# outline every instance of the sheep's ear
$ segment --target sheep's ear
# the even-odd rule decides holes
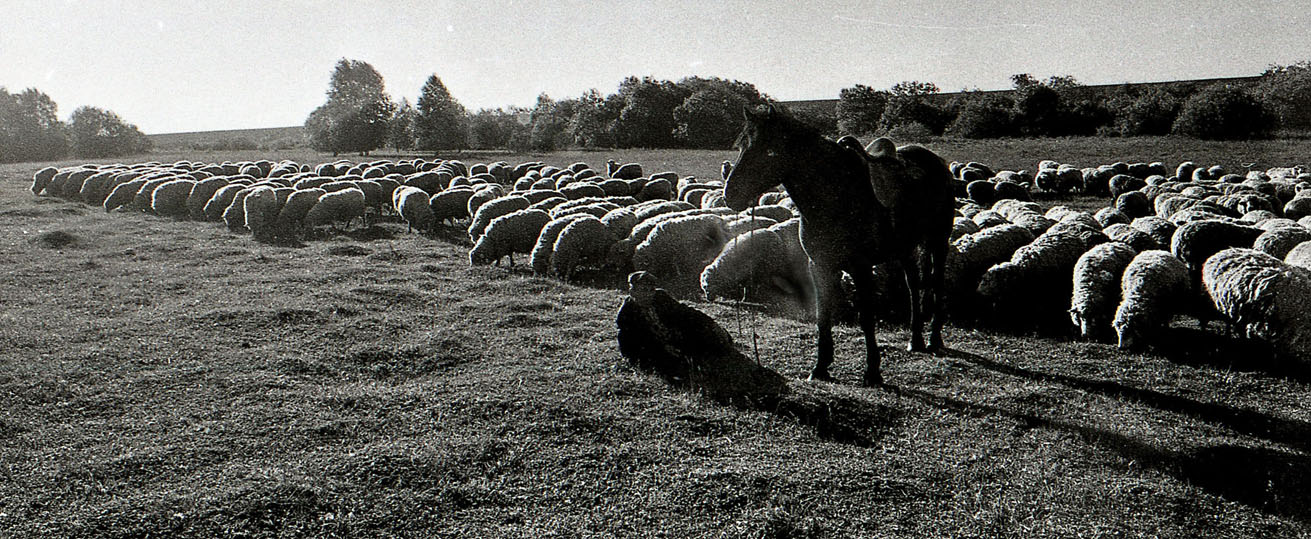
[[[872,158],[895,157],[896,149],[894,144],[890,139],[883,137],[879,137],[870,143],[865,148],[866,151]]]

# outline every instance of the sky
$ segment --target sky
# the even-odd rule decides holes
[[[1300,0],[1059,1],[1055,0],[687,1],[548,0],[544,1],[223,1],[153,1],[3,0],[0,4],[0,84],[13,93],[32,86],[54,98],[64,119],[79,106],[90,105],[113,111],[148,134],[300,125],[312,110],[323,103],[334,64],[342,57],[367,62],[380,72],[392,97],[414,101],[427,77],[436,73],[456,99],[469,109],[532,105],[542,92],[556,99],[575,97],[592,87],[608,95],[629,75],[675,80],[693,75],[747,81],[776,100],[835,99],[842,88],[860,84],[883,89],[908,79],[934,83],[944,91],[1009,88],[1011,74],[1070,75],[1085,85],[1258,75],[1269,65],[1311,60],[1311,9]]]

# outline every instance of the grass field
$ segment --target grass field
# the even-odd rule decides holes
[[[779,410],[722,405],[633,370],[616,350],[614,315],[624,295],[612,282],[576,286],[506,268],[470,268],[458,230],[422,238],[393,222],[317,240],[298,248],[263,245],[210,224],[104,211],[27,192],[36,164],[0,166],[0,521],[2,537],[310,536],[531,537],[1311,537],[1311,374],[1282,371],[1252,347],[1181,321],[1150,352],[1127,354],[1103,343],[951,325],[945,336],[952,351],[940,357],[903,352],[904,329],[890,324],[880,334],[890,388],[860,388],[859,329],[838,328],[837,384],[806,383],[815,329],[804,321],[722,304],[700,304],[768,367],[829,405],[826,413],[850,428],[839,434]],[[1308,140],[1235,145],[1162,140],[1078,140],[930,144],[948,159],[981,161],[1003,168],[1028,168],[1046,157],[1085,166],[1116,160],[1188,160],[1234,167],[1255,161],[1271,167],[1308,161]],[[711,178],[732,152],[616,151],[463,158],[603,163],[608,157]],[[285,158],[317,163],[331,157],[307,153],[247,153],[152,154],[131,160]],[[1093,208],[1103,201],[1076,198],[1072,204]]]

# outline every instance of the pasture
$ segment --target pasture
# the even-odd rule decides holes
[[[823,422],[769,409],[721,405],[632,369],[616,350],[614,316],[624,296],[618,277],[577,285],[531,275],[525,267],[470,267],[462,229],[422,237],[391,220],[289,247],[257,243],[218,224],[114,213],[28,192],[35,163],[0,168],[0,535],[91,537],[198,536],[727,537],[1311,537],[1311,374],[1276,369],[1253,346],[1182,317],[1159,344],[1140,354],[1057,335],[947,324],[944,356],[905,352],[903,326],[881,325],[887,388],[860,388],[863,346],[857,326],[837,327],[836,384],[813,383],[829,407]],[[1089,166],[1116,161],[1195,161],[1235,168],[1306,163],[1311,140],[1211,143],[1170,139],[1059,139],[928,143],[947,160],[977,160],[998,168],[1033,169],[1041,158]],[[813,361],[815,328],[807,321],[726,303],[696,303],[765,366],[801,385]],[[712,179],[734,151],[617,151],[459,157],[466,162],[539,160],[558,166],[581,160],[599,167],[610,158]],[[158,154],[129,160],[293,159],[305,164],[333,160],[330,156],[295,153]],[[1108,201],[1076,196],[1058,203],[1096,209]]]

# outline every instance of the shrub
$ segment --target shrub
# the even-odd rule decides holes
[[[960,109],[956,118],[946,132],[948,136],[964,138],[996,138],[1010,136],[1015,134],[1011,108],[1006,100],[994,97],[980,96],[967,101]]]
[[[1230,140],[1256,138],[1267,135],[1274,126],[1273,118],[1256,98],[1246,91],[1230,85],[1213,85],[1196,93],[1185,102],[1172,128],[1173,133],[1204,139],[1219,140]]]

